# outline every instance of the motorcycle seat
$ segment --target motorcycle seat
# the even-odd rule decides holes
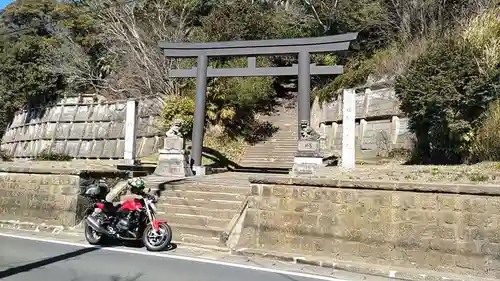
[[[116,207],[114,204],[110,202],[104,202],[104,204],[103,211],[108,214],[111,215],[115,214],[121,206],[121,204],[117,204]]]

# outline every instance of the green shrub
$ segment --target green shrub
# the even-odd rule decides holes
[[[10,155],[9,156],[5,150],[1,150],[0,148],[0,157],[1,161],[12,161],[12,159]]]
[[[192,96],[175,96],[173,95],[168,97],[168,99],[165,103],[163,110],[163,119],[164,125],[167,129],[171,127],[173,119],[179,119],[183,121],[180,130],[181,134],[185,137],[190,138],[190,132],[192,131],[194,112],[194,100]]]
[[[409,124],[410,130],[416,135],[417,141],[414,161],[422,163],[456,163],[469,161],[472,154],[472,145],[475,131],[490,102],[500,96],[500,76],[496,73],[485,75],[481,72],[471,48],[466,44],[461,44],[456,40],[444,39],[430,46],[427,53],[413,62],[405,74],[397,77],[395,87],[396,93],[401,102],[401,109],[410,117]]]
[[[74,158],[64,153],[57,153],[44,150],[36,156],[34,160],[37,161],[70,161]]]
[[[473,145],[473,151],[475,156],[480,160],[492,160],[496,161],[500,160],[500,139],[499,135],[500,129],[500,100],[495,100],[490,106],[484,117],[484,118],[476,132]]]

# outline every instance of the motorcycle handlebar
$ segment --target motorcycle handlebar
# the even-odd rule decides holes
[[[145,198],[152,201],[154,203],[156,203],[158,201],[158,197],[154,195],[147,194],[143,194],[145,195],[141,195]]]

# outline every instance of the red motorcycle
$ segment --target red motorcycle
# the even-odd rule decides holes
[[[155,217],[157,197],[146,193],[142,191],[144,183],[140,179],[128,181],[133,183],[132,192],[140,196],[142,198],[130,198],[117,205],[102,199],[96,200],[88,210],[84,222],[85,237],[88,243],[95,245],[102,244],[104,237],[112,238],[123,241],[141,241],[149,251],[162,251],[170,245],[172,238],[172,232],[170,227],[165,220],[159,219]],[[94,190],[100,188],[96,186],[94,189],[90,189],[84,194],[90,198],[94,194],[99,194]]]

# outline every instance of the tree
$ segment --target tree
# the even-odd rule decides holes
[[[46,0],[41,1],[35,0],[27,0],[20,4],[16,2],[12,3],[3,11],[0,41],[0,97],[3,101],[0,105],[0,125],[2,132],[10,120],[14,112],[27,104],[38,106],[54,99],[64,88],[64,80],[62,76],[51,72],[46,68],[46,55],[55,42],[53,36],[52,13],[56,5],[56,1]]]
[[[477,127],[484,113],[492,101],[500,97],[500,78],[498,69],[490,75],[484,75],[480,70],[474,58],[474,54],[469,45],[461,44],[458,40],[446,39],[431,46],[427,53],[411,64],[406,74],[397,78],[395,86],[396,93],[401,102],[401,109],[410,117],[409,128],[417,137],[416,161],[423,163],[459,163],[470,160],[471,155],[471,144]]]

